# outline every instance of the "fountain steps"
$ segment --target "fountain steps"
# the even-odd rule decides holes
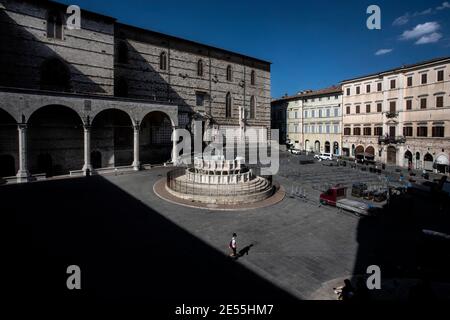
[[[226,194],[230,192],[243,193],[241,194],[260,192],[267,190],[271,187],[270,183],[265,179],[261,177],[257,177],[250,181],[243,183],[224,185],[220,185],[221,193]],[[193,192],[203,194],[217,193],[217,185],[206,184],[196,183],[192,189],[191,185],[186,189],[190,190],[194,190],[190,192]],[[179,184],[179,188],[183,189],[183,184],[185,184],[187,179],[183,176],[176,179]]]

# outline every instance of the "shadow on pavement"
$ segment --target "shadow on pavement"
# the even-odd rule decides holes
[[[380,267],[382,280],[392,279],[389,290],[382,289],[377,291],[377,296],[384,297],[406,299],[412,299],[416,285],[432,284],[436,289],[431,294],[439,299],[450,299],[450,239],[446,239],[445,235],[450,235],[450,210],[449,197],[438,192],[427,193],[418,192],[403,194],[393,197],[389,203],[373,217],[364,217],[360,219],[357,232],[358,251],[353,273],[357,275],[366,275],[367,266],[376,265]],[[444,288],[438,290],[438,286]]]
[[[3,261],[11,268],[7,278],[13,282],[15,298],[22,302],[46,303],[65,302],[148,303],[190,303],[261,302],[274,303],[278,302],[291,303],[297,299],[205,243],[168,220],[141,202],[100,176],[40,182],[28,184],[4,186],[0,188],[2,223],[10,232],[8,244],[11,252]],[[69,291],[66,287],[66,270],[69,265],[77,265],[81,267],[82,290]]]

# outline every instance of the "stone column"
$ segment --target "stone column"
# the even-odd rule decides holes
[[[91,141],[91,126],[89,125],[84,125],[84,164],[83,169],[84,175],[87,175],[92,173],[91,154],[91,149],[90,145]]]
[[[133,126],[134,132],[134,160],[132,166],[133,166],[133,170],[138,171],[140,170],[140,154],[139,156],[140,148],[140,140],[139,136],[140,132],[140,126],[138,122],[137,124]]]
[[[172,155],[171,160],[173,164],[173,165],[177,165],[179,155],[178,154],[177,143],[179,139],[179,136],[176,125],[175,127],[174,125],[172,128],[173,131],[172,136],[173,139],[172,140],[173,147],[172,145]],[[194,160],[195,162],[195,159]]]
[[[30,175],[27,166],[27,138],[26,133],[27,125],[23,123],[19,124],[18,123],[19,157],[19,169],[17,175],[17,182],[19,183],[28,182],[30,177]]]

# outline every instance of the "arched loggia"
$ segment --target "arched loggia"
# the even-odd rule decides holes
[[[0,109],[0,177],[7,177],[16,175],[17,170],[18,166],[18,136],[17,125],[16,121],[9,113],[2,109]]]
[[[364,158],[364,146],[360,145],[359,145],[355,148],[355,158],[359,160],[365,159]]]
[[[168,161],[171,159],[172,153],[171,155],[173,145],[171,140],[172,132],[172,123],[170,118],[166,113],[159,111],[154,111],[147,114],[143,119],[140,125],[140,153],[141,163],[146,164],[160,164]]]
[[[60,105],[49,105],[36,110],[31,116],[28,121],[28,149],[29,153],[28,160],[31,174],[39,174],[44,173],[48,176],[67,174],[73,170],[78,170],[82,167],[84,162],[83,155],[83,124],[79,115],[72,109],[68,107]]]
[[[91,165],[93,169],[103,168],[102,167],[102,153],[96,150],[91,152]]]
[[[372,146],[368,146],[367,148],[366,146],[364,157],[366,160],[373,161],[375,158],[375,148]]]
[[[101,165],[104,167],[130,166],[133,162],[133,124],[129,115],[124,111],[117,109],[106,109],[97,114],[92,121],[91,128],[91,150],[96,150],[101,153],[102,157]]]

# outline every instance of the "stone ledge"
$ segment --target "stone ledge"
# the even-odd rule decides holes
[[[209,203],[211,204],[197,202],[177,197],[173,194],[168,191],[166,187],[166,178],[162,178],[155,183],[153,187],[153,192],[161,199],[171,203],[187,207],[207,210],[228,211],[244,211],[256,209],[274,205],[280,202],[284,199],[285,195],[285,191],[283,187],[278,184],[275,185],[275,189],[273,195],[263,200],[251,203],[245,203],[236,205],[228,204],[217,204]]]

